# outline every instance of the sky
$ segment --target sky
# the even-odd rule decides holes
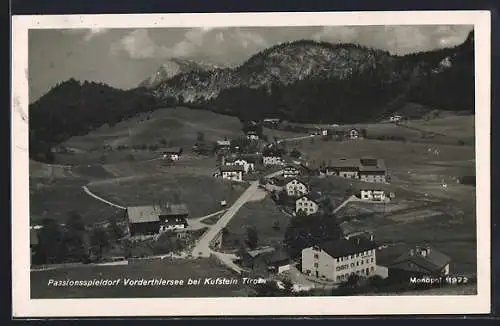
[[[282,42],[306,39],[336,43],[354,43],[378,49],[382,49],[399,55],[454,46],[462,43],[473,28],[469,25],[406,25],[404,26],[368,26],[258,27],[200,28],[87,29],[33,29],[29,31],[29,76],[30,102],[34,101],[56,84],[69,78],[103,82],[118,88],[126,89],[135,87],[143,80],[155,72],[161,64],[170,58],[180,58],[196,60],[224,66],[235,66],[243,63],[255,53]]]

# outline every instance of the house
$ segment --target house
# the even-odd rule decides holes
[[[393,279],[407,281],[412,277],[436,277],[450,274],[450,264],[451,260],[448,256],[429,246],[421,247],[417,246],[417,247],[412,248],[388,265],[388,278]]]
[[[288,254],[285,249],[280,247],[276,249],[276,250],[265,256],[264,260],[267,266],[267,270],[272,273],[276,274],[280,274],[291,269],[291,260]]]
[[[179,160],[181,156],[183,151],[182,148],[178,147],[172,147],[174,148],[165,149],[163,152],[163,158],[166,159],[168,158],[169,159],[173,161],[175,161]]]
[[[156,206],[136,206],[134,207],[128,207],[126,211],[130,236],[143,235],[151,235],[159,233],[160,227],[160,221],[159,216],[161,213],[160,207]]]
[[[376,268],[376,245],[374,241],[370,239],[362,237],[356,237],[358,238],[342,239],[331,241],[313,246],[302,250],[302,265],[301,269],[303,273],[309,276],[339,283],[347,281],[350,275],[354,274],[365,277],[369,277],[375,274]]]
[[[282,174],[284,178],[291,178],[298,177],[300,174],[300,169],[296,166],[291,164],[286,166],[283,169],[283,174]]]
[[[345,127],[338,127],[330,130],[330,133],[338,138],[343,139],[350,139],[352,140],[360,138],[360,132],[357,128]]]
[[[331,175],[338,176],[349,179],[358,179],[359,175],[359,169],[360,161],[357,159],[352,159],[342,158],[337,160],[329,161],[328,164],[324,168],[324,173],[327,175]]]
[[[267,148],[263,150],[263,164],[266,165],[281,165],[283,164],[282,151],[276,148]]]
[[[321,193],[315,192],[311,192],[296,199],[295,204],[295,210],[296,214],[302,213],[306,215],[311,215],[317,213],[321,207],[321,203],[326,199]]]
[[[247,173],[255,171],[257,166],[262,165],[262,155],[258,154],[242,154],[235,156],[223,156],[222,160],[222,164],[226,166],[232,166],[239,165],[243,167],[245,173]]]
[[[188,227],[186,218],[189,214],[185,205],[183,204],[167,204],[165,205],[139,206],[127,208],[126,212],[129,230],[131,236],[142,235],[153,235],[168,230],[186,229]]]
[[[268,273],[279,274],[290,269],[291,263],[289,256],[284,249],[280,247],[276,248],[272,246],[263,247],[251,250],[247,248],[241,248],[238,253],[240,264],[244,267],[250,269],[255,273],[262,274],[270,274]]]
[[[290,196],[294,196],[299,197],[308,193],[309,193],[309,189],[308,185],[304,182],[296,178],[292,178],[292,179],[286,182],[285,187],[284,187],[289,197]]]
[[[343,158],[329,161],[330,162],[321,164],[320,169],[320,173],[325,173],[323,174],[338,176],[349,179],[358,179],[365,182],[378,183],[387,183],[387,171],[384,160],[370,157],[365,157],[360,159]]]
[[[399,115],[394,115],[392,116],[391,116],[389,120],[391,121],[389,122],[396,122],[401,121],[402,117]]]
[[[381,183],[386,183],[386,169],[384,160],[370,157],[360,158],[359,173],[359,179],[364,182]]]
[[[361,189],[359,194],[361,199],[363,200],[380,201],[384,201],[388,200],[388,198],[384,190],[376,189]]]
[[[244,167],[240,165],[225,165],[220,167],[220,174],[222,177],[224,179],[241,182],[243,179]]]
[[[162,211],[159,217],[161,223],[160,226],[160,232],[171,230],[175,230],[186,229],[188,226],[187,219],[189,215],[189,212],[186,205],[182,203],[176,204],[168,204],[164,206]]]
[[[231,145],[231,141],[226,139],[222,140],[217,140],[216,143],[216,148],[219,149],[230,149]]]
[[[248,131],[246,134],[246,138],[250,140],[255,140],[253,141],[259,140],[259,138],[258,134],[254,131]]]

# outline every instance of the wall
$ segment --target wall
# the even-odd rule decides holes
[[[315,202],[309,200],[305,197],[302,197],[296,201],[296,205],[295,210],[297,212],[301,209],[308,215],[316,213],[318,211],[319,207]]]

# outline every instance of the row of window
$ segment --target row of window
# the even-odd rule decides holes
[[[366,269],[359,270],[354,273],[348,273],[340,275],[339,274],[336,278],[337,281],[344,281],[348,279],[350,275],[354,274],[367,276],[371,275],[374,271],[374,267],[369,268],[371,269],[366,268]]]
[[[298,205],[299,206],[308,206],[312,207],[313,205],[313,203],[311,202],[300,202],[299,200]]]
[[[374,250],[369,250],[360,253],[356,253],[352,255],[347,256],[338,258],[336,258],[336,262],[340,262],[345,261],[352,259],[353,259],[364,256],[373,254],[374,252]]]

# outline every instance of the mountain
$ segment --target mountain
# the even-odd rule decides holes
[[[81,82],[74,79],[70,79],[54,86],[51,90],[29,106],[29,137],[30,157],[36,160],[51,162],[50,148],[54,145],[76,135],[83,135],[94,129],[106,124],[113,125],[122,120],[132,117],[140,112],[155,110],[157,106],[157,99],[140,89],[128,90],[120,90],[101,83],[89,82]]]
[[[194,72],[199,72],[210,71],[220,67],[200,61],[189,60],[176,58],[171,58],[162,64],[155,73],[140,83],[138,87],[152,88],[157,86],[162,82],[167,80],[179,74],[193,71]]]
[[[460,109],[474,110],[470,98],[474,91],[473,54],[473,32],[461,46],[401,56],[392,55],[387,52],[352,44],[335,44],[305,40],[283,43],[261,51],[238,67],[181,73],[160,83],[150,91],[157,99],[175,98],[184,102],[203,105],[215,111],[249,118],[276,117],[302,122],[316,121],[335,122],[356,122],[373,119],[392,110],[396,110],[398,103],[410,99],[432,105],[436,104],[440,108],[454,110],[454,105],[461,104]],[[440,97],[435,88],[428,85],[440,84],[441,92],[452,97],[446,98]],[[464,90],[457,94],[456,89]]]

